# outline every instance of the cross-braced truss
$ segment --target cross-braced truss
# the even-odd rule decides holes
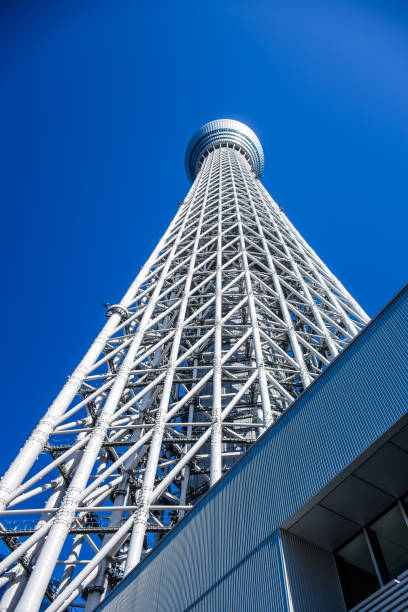
[[[49,611],[65,610],[72,602],[86,601],[86,611],[93,610],[112,588],[164,536],[294,399],[307,387],[369,319],[294,228],[261,184],[242,150],[235,146],[212,146],[203,154],[196,180],[169,227],[119,305],[110,307],[106,324],[0,483],[0,501],[3,514],[0,534],[11,553],[0,562],[0,585],[10,584],[1,602],[0,610],[37,611],[45,594],[50,599]]]

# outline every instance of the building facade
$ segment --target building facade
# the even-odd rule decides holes
[[[108,612],[133,610],[164,611],[205,610],[331,612],[361,612],[408,609],[408,304],[407,286],[368,326],[264,434],[233,467],[206,495],[189,514],[121,584],[99,609]]]

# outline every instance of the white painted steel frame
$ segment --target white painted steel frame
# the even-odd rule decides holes
[[[212,144],[199,159],[197,177],[169,227],[120,303],[109,309],[107,322],[0,482],[0,505],[3,515],[0,534],[11,552],[0,564],[0,585],[10,584],[0,603],[0,610],[36,611],[46,593],[50,600],[49,611],[63,611],[83,593],[87,612],[93,611],[109,590],[155,545],[255,439],[288,406],[369,320],[364,312],[293,227],[256,177],[246,152],[229,142]]]

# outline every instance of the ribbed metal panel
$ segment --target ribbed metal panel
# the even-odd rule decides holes
[[[282,552],[287,574],[288,586],[293,609],[304,612],[345,612],[346,609],[333,555],[289,533],[282,531],[281,538]]]
[[[201,596],[199,600],[193,603],[187,610],[207,612],[209,610],[233,610],[237,612],[248,612],[264,610],[272,610],[276,612],[285,612],[289,609],[286,597],[285,581],[279,547],[279,532],[276,533],[231,571],[224,576],[208,591]],[[171,606],[162,610],[170,610],[181,609]]]
[[[406,611],[408,608],[408,570],[400,576],[398,580],[394,580],[375,593],[358,605],[353,608],[350,612],[398,612]]]
[[[162,559],[158,556],[149,567],[149,571],[141,573],[136,581],[126,586],[124,581],[117,590],[114,598],[110,599],[106,609],[110,612],[124,612],[136,610],[157,610],[159,594],[159,588],[161,583],[162,563]]]
[[[186,610],[230,610],[246,612],[270,609],[276,612],[285,612],[289,609],[287,604],[284,573],[280,556],[279,532],[275,532],[272,537],[267,539],[262,545],[245,558],[235,567],[212,585],[192,602],[191,592],[198,592],[202,575],[208,567],[190,559],[188,553],[180,565],[180,557],[174,565],[175,550],[169,559],[159,555],[152,561],[152,570],[148,578],[127,582],[119,588],[116,597],[103,608],[113,612],[123,612],[127,610],[156,610],[162,612]],[[186,574],[191,580],[186,581]],[[247,580],[241,579],[244,574]]]
[[[116,602],[136,599],[139,607],[149,610],[155,609],[160,584],[160,593],[177,594],[177,601],[164,601],[162,609],[186,610],[207,593],[213,597],[225,597],[219,590],[230,588],[231,580],[242,580],[241,589],[247,589],[246,560],[301,508],[403,416],[408,412],[408,336],[408,291],[406,287],[232,468],[143,563],[134,570],[100,608],[107,611],[132,609]],[[271,560],[263,570],[275,581],[279,565]],[[279,580],[274,587],[284,595]]]

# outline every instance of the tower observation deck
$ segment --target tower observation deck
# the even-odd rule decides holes
[[[21,450],[0,482],[1,536],[11,552],[0,563],[2,595],[0,610],[35,612],[48,597],[50,612],[62,611],[79,602],[92,612],[114,587],[173,528],[220,477],[329,364],[369,320],[366,314],[300,235],[260,182],[265,162],[262,146],[254,132],[238,121],[224,119],[207,123],[192,138],[186,151],[186,173],[193,184],[169,226],[120,302],[108,309],[106,323]]]

